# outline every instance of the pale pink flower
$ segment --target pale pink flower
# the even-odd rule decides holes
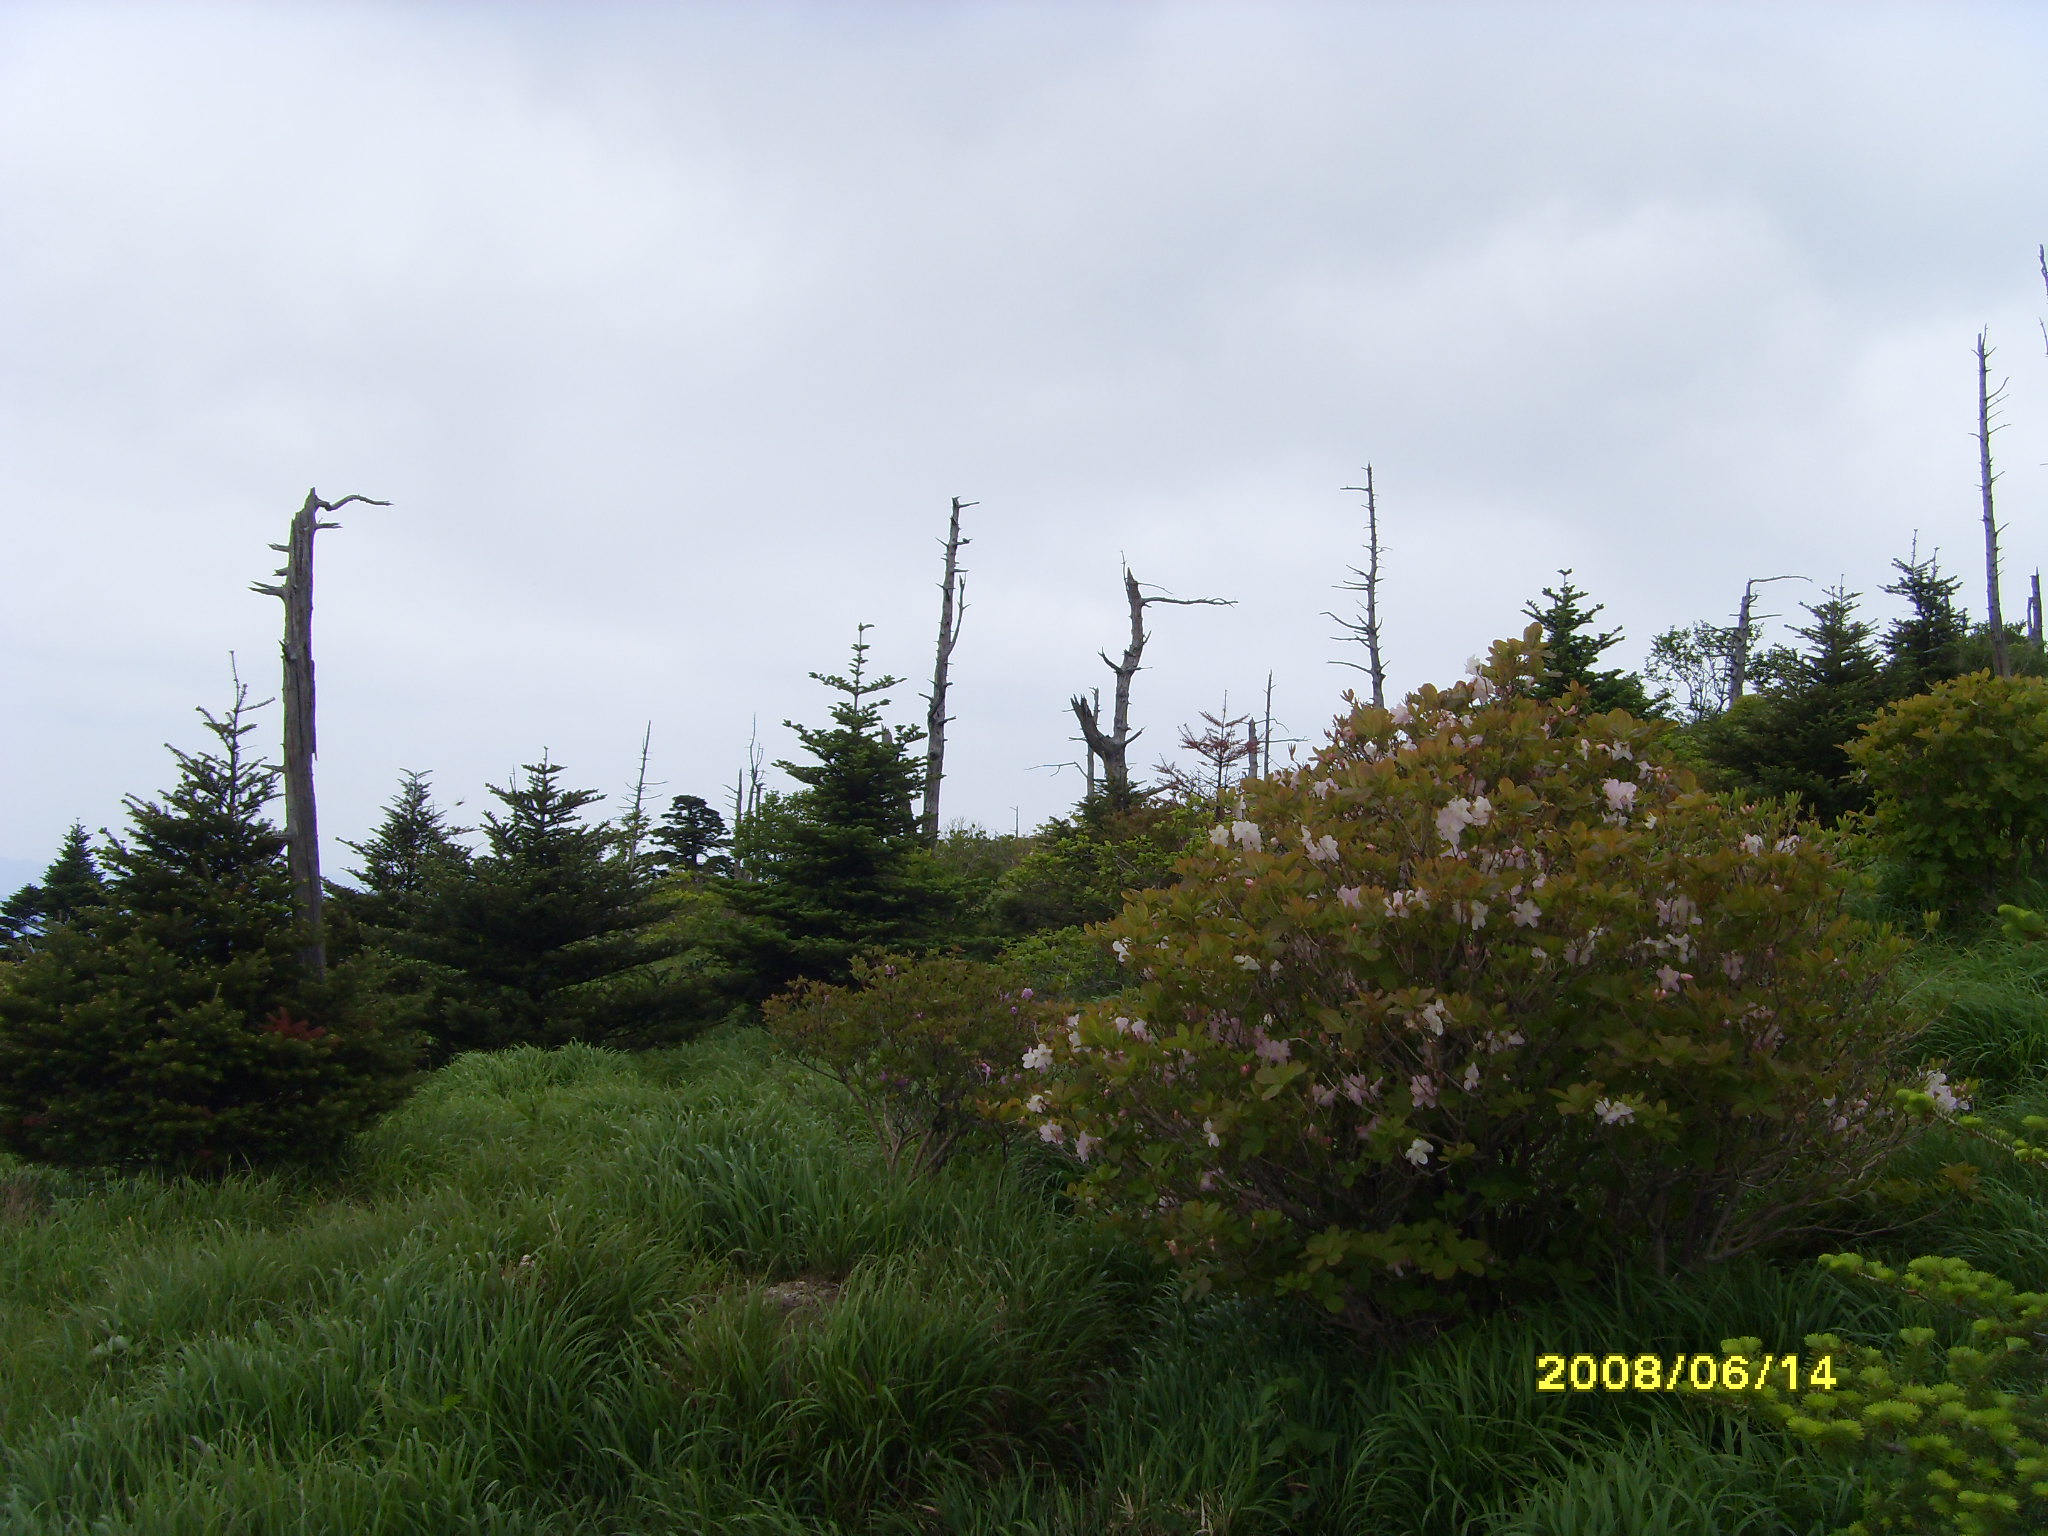
[[[1039,1135],[1042,1140],[1052,1145],[1062,1145],[1065,1140],[1065,1130],[1057,1121],[1047,1120],[1039,1126]]]
[[[1231,835],[1243,850],[1250,852],[1260,851],[1263,846],[1263,836],[1260,828],[1255,822],[1241,820],[1232,822],[1230,830]]]
[[[1510,910],[1512,920],[1516,926],[1533,927],[1539,922],[1542,914],[1540,908],[1531,900],[1525,899],[1515,904]]]
[[[1355,909],[1360,908],[1362,887],[1352,886],[1339,888],[1336,893],[1341,904],[1347,907]]]
[[[1212,1147],[1221,1147],[1221,1136],[1214,1126],[1213,1121],[1205,1118],[1202,1129],[1208,1145]]]
[[[1432,1152],[1431,1143],[1426,1139],[1417,1137],[1402,1155],[1418,1168],[1428,1165]]]
[[[1077,1157],[1084,1162],[1089,1159],[1094,1148],[1100,1144],[1100,1139],[1084,1132],[1077,1138],[1074,1149]]]
[[[1437,1089],[1431,1078],[1425,1074],[1418,1073],[1411,1077],[1411,1098],[1416,1108],[1434,1108],[1437,1102]]]
[[[1612,812],[1624,815],[1632,806],[1638,791],[1638,786],[1630,781],[1611,778],[1603,782],[1603,792]]]
[[[1635,1116],[1635,1110],[1623,1101],[1603,1097],[1595,1101],[1592,1107],[1595,1115],[1603,1124],[1611,1125],[1631,1123]]]

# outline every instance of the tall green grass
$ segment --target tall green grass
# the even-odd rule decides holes
[[[349,1168],[321,1176],[242,1175],[211,1184],[1,1170],[0,1341],[0,1532],[19,1533],[875,1532],[1094,1533],[1820,1533],[1853,1517],[1853,1486],[1792,1457],[1779,1439],[1691,1400],[1534,1392],[1537,1353],[1710,1349],[1731,1334],[1797,1342],[1820,1328],[1876,1340],[1900,1324],[1890,1305],[1800,1263],[1751,1263],[1679,1282],[1629,1274],[1477,1322],[1400,1353],[1359,1354],[1299,1318],[1243,1302],[1185,1299],[1144,1258],[1080,1221],[1060,1194],[1067,1170],[1031,1155],[968,1157],[920,1183],[887,1172],[836,1089],[771,1057],[758,1035],[734,1033],[637,1059],[584,1048],[459,1058],[370,1136]],[[1992,1248],[2001,1221],[2048,1245],[2024,1170],[2004,1170],[1935,1237]]]

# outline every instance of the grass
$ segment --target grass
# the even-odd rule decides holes
[[[757,1035],[735,1032],[636,1058],[583,1048],[464,1057],[439,1072],[335,1174],[238,1176],[210,1184],[0,1168],[0,1533],[871,1533],[1492,1533],[1820,1533],[1853,1519],[1856,1488],[1764,1431],[1691,1400],[1534,1392],[1537,1353],[1706,1350],[1733,1334],[1786,1342],[1822,1328],[1877,1341],[1902,1324],[1892,1302],[1795,1261],[1749,1263],[1671,1283],[1634,1273],[1467,1326],[1396,1355],[1348,1353],[1298,1319],[1240,1302],[1182,1300],[1163,1275],[1066,1209],[1061,1166],[1028,1156],[965,1158],[922,1183],[886,1171],[835,1088],[775,1060]],[[1993,944],[1922,954],[1917,984],[1938,1001],[1943,1054],[1997,1064],[2007,1115],[2048,1107],[2032,1048],[2047,962]],[[1870,1250],[1954,1253],[2024,1281],[2048,1269],[2039,1179],[1937,1131],[1907,1156],[1922,1172],[1971,1154],[1985,1169],[1979,1190]]]

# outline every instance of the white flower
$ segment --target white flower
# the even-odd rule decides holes
[[[1077,1138],[1074,1149],[1078,1158],[1083,1161],[1087,1161],[1091,1155],[1093,1149],[1100,1144],[1100,1139],[1084,1132]]]
[[[1213,845],[1220,847],[1227,847],[1231,841],[1230,828],[1226,825],[1220,823],[1210,829],[1209,840]]]
[[[1253,956],[1238,954],[1233,957],[1236,964],[1248,971],[1257,972],[1260,968],[1260,963]]]
[[[1603,792],[1612,812],[1624,815],[1632,806],[1639,787],[1631,781],[1611,778],[1603,782]]]
[[[1320,838],[1312,838],[1305,826],[1301,829],[1303,836],[1303,850],[1307,857],[1316,862],[1331,862],[1338,858],[1338,846],[1333,836],[1325,835]]]
[[[1482,673],[1484,663],[1477,655],[1467,657],[1465,664],[1465,676],[1473,678],[1479,677]]]
[[[1205,1119],[1202,1128],[1208,1145],[1212,1147],[1221,1147],[1221,1138],[1214,1126],[1212,1120]]]
[[[1515,925],[1523,927],[1534,927],[1541,919],[1541,910],[1534,901],[1525,899],[1515,904],[1509,911]]]
[[[1633,760],[1632,750],[1626,742],[1617,740],[1603,745],[1602,749],[1607,752],[1611,760]]]
[[[1759,855],[1763,850],[1766,840],[1759,834],[1750,834],[1743,837],[1742,844],[1744,851],[1751,856]]]
[[[1479,1066],[1474,1062],[1469,1064],[1462,1080],[1463,1090],[1468,1093],[1474,1091],[1480,1082],[1481,1074]]]
[[[1337,787],[1333,780],[1325,779],[1316,782],[1312,787],[1314,793],[1318,799],[1326,799]]]
[[[1800,838],[1796,835],[1789,835],[1778,841],[1775,845],[1775,851],[1782,853],[1790,853],[1796,851],[1800,844]]]
[[[1604,1097],[1594,1101],[1593,1111],[1603,1124],[1611,1125],[1631,1123],[1635,1116],[1635,1110],[1625,1102]]]
[[[1412,718],[1410,708],[1404,703],[1397,703],[1389,707],[1388,713],[1393,723],[1398,726],[1405,726],[1409,724]]]
[[[1437,999],[1428,1004],[1417,1016],[1436,1036],[1440,1037],[1444,1035],[1447,1011],[1441,999]]]
[[[1250,852],[1262,851],[1263,837],[1260,827],[1254,822],[1239,819],[1231,824],[1230,834],[1243,850]]]
[[[1362,1074],[1349,1074],[1342,1080],[1342,1092],[1355,1105],[1361,1106],[1369,1098],[1377,1100],[1381,1090],[1381,1084],[1378,1079],[1369,1084]]]
[[[1041,1093],[1036,1093],[1026,1100],[1024,1107],[1028,1113],[1041,1114],[1045,1111],[1047,1103],[1045,1096]]]
[[[1419,1168],[1428,1164],[1432,1153],[1431,1143],[1426,1139],[1418,1137],[1412,1142],[1403,1155],[1412,1164]]]
[[[1210,1191],[1215,1187],[1219,1176],[1217,1170],[1209,1169],[1202,1172],[1198,1181],[1198,1186],[1201,1191],[1206,1192]]]
[[[1934,1100],[1937,1112],[1947,1118],[1971,1109],[1970,1101],[1958,1095],[1950,1084],[1945,1072],[1937,1070],[1927,1073],[1924,1083],[1924,1091]]]
[[[1431,1078],[1425,1074],[1418,1073],[1411,1077],[1411,1098],[1416,1108],[1434,1108],[1437,1102],[1437,1089]]]
[[[1056,1121],[1046,1120],[1039,1128],[1039,1135],[1042,1140],[1053,1145],[1063,1144],[1065,1139],[1065,1129]]]
[[[1475,825],[1485,826],[1490,820],[1492,808],[1488,800],[1481,796],[1472,798],[1456,797],[1440,810],[1435,818],[1438,831],[1454,850],[1458,848],[1464,827]]]
[[[1396,891],[1383,898],[1384,913],[1390,917],[1402,916],[1415,911],[1427,910],[1430,904],[1427,892],[1418,889]]]
[[[1472,901],[1465,904],[1464,918],[1476,932],[1485,926],[1489,910],[1488,904],[1482,902]]]
[[[1536,960],[1539,965],[1547,965],[1548,957],[1547,950],[1540,946],[1531,946],[1530,955]]]
[[[1660,992],[1667,993],[1677,992],[1681,981],[1687,978],[1673,967],[1666,965],[1657,970],[1656,975]]]
[[[1288,1061],[1291,1053],[1290,1041],[1265,1038],[1262,1032],[1255,1032],[1255,1054],[1272,1065],[1280,1065]]]
[[[1129,954],[1129,946],[1127,940],[1119,939],[1114,941],[1111,947],[1119,964],[1127,963]]]
[[[1694,904],[1689,897],[1682,893],[1670,899],[1658,899],[1655,903],[1659,921],[1666,928],[1681,929],[1701,922]]]
[[[1026,1050],[1022,1058],[1022,1066],[1027,1071],[1042,1071],[1048,1069],[1052,1064],[1053,1057],[1049,1044],[1039,1043]]]
[[[1149,1032],[1145,1021],[1141,1019],[1132,1019],[1129,1032],[1136,1040],[1149,1042]]]
[[[1737,953],[1731,953],[1723,956],[1720,963],[1723,971],[1731,983],[1739,983],[1745,966],[1743,956]]]
[[[1336,893],[1341,904],[1347,907],[1355,909],[1359,908],[1361,904],[1361,887],[1352,886],[1339,888]]]

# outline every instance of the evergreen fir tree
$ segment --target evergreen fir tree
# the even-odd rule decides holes
[[[814,729],[787,722],[813,762],[775,764],[803,786],[774,830],[775,845],[748,854],[756,878],[727,882],[725,894],[747,923],[743,961],[756,996],[764,996],[799,976],[842,982],[855,954],[919,948],[942,932],[952,912],[954,894],[924,849],[913,804],[922,790],[924,762],[907,751],[923,734],[910,728],[893,731],[882,722],[883,692],[901,680],[866,673],[866,624],[857,633],[849,676],[811,673],[812,678],[844,696],[830,708],[831,725]]]
[[[106,885],[92,851],[90,839],[82,823],[74,823],[40,883],[26,885],[0,904],[0,955],[24,953],[47,929],[70,922],[105,900]]]
[[[1909,697],[1963,672],[1963,650],[1969,634],[1968,618],[1954,603],[1962,579],[1940,575],[1937,554],[1924,560],[1893,560],[1899,579],[1881,590],[1906,600],[1911,612],[1889,625],[1884,640],[1886,683],[1892,697]]]
[[[715,851],[729,843],[725,821],[721,814],[699,796],[684,794],[673,798],[665,815],[650,835],[649,841],[654,847],[654,862],[666,873],[685,871],[694,873],[708,866],[715,857]]]
[[[1541,697],[1558,698],[1575,684],[1585,687],[1590,697],[1587,707],[1595,713],[1620,709],[1641,718],[1659,713],[1665,698],[1651,698],[1639,677],[1618,669],[1601,669],[1596,665],[1604,653],[1625,637],[1620,629],[1602,632],[1594,628],[1594,621],[1605,605],[1583,605],[1589,594],[1573,585],[1570,568],[1560,569],[1561,587],[1540,589],[1549,604],[1541,607],[1532,599],[1523,612],[1541,626],[1547,672],[1538,692]]]
[[[602,798],[594,791],[563,788],[563,765],[544,761],[523,766],[524,779],[488,789],[503,809],[483,816],[486,850],[462,868],[451,862],[429,866],[425,909],[401,952],[431,961],[450,979],[436,1005],[433,1029],[440,1052],[578,1040],[636,1044],[671,1038],[684,1028],[700,990],[690,978],[657,974],[645,969],[674,953],[676,944],[654,930],[663,913],[643,881],[620,854],[613,828],[585,822],[582,812]]]
[[[416,929],[438,888],[462,877],[471,855],[458,838],[468,829],[450,826],[444,813],[433,803],[428,773],[406,770],[379,826],[363,842],[344,842],[362,861],[351,873],[358,887],[329,886],[338,947],[343,950],[365,942],[388,942],[392,934]]]
[[[1699,730],[1701,749],[1706,759],[1749,790],[1774,795],[1796,793],[1815,817],[1829,824],[1868,803],[1868,793],[1857,779],[1843,748],[1888,699],[1884,668],[1873,642],[1874,625],[1856,617],[1858,594],[1831,587],[1820,602],[1804,605],[1812,622],[1792,631],[1807,643],[1803,650],[1773,650],[1757,691]]]
[[[173,749],[180,779],[162,801],[127,800],[132,832],[105,857],[112,874],[104,900],[49,931],[0,991],[0,1145],[29,1159],[67,1164],[148,1163],[196,1170],[326,1153],[399,1097],[411,1070],[412,1041],[376,1013],[363,972],[340,968],[318,983],[302,974],[282,835],[262,815],[275,790],[277,769],[244,755],[246,692],[241,686],[225,719],[201,712],[218,750],[189,754]]]

